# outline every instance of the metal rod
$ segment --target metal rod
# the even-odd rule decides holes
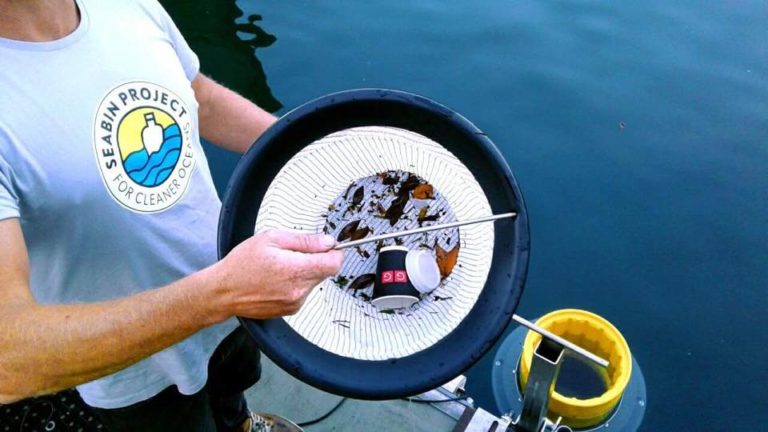
[[[605,368],[609,367],[609,362],[606,360],[586,350],[559,336],[554,334],[531,322],[513,313],[513,320],[526,327],[556,342],[571,351]]]
[[[465,221],[459,221],[402,231],[398,232],[379,235],[358,240],[340,243],[332,248],[337,250],[360,245],[372,242],[389,239],[397,237],[413,235],[438,230],[491,221],[514,217],[518,214],[516,212],[506,213],[488,216]]]

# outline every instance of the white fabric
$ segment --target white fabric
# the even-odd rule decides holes
[[[55,42],[37,43],[0,39],[0,219],[19,217],[27,245],[31,265],[30,286],[37,301],[47,304],[93,302],[118,298],[170,283],[215,262],[217,222],[220,206],[197,133],[197,106],[190,82],[198,73],[199,62],[161,6],[154,0],[77,0],[82,20],[75,32]],[[182,393],[191,394],[201,389],[207,378],[207,362],[216,345],[237,325],[234,319],[205,330],[118,373],[78,387],[86,403],[103,408],[119,408],[147,399],[170,385],[176,385]],[[148,112],[161,124],[163,153],[151,154],[142,134]],[[152,157],[130,175],[156,180],[156,185],[144,186],[130,176],[127,155],[140,156]]]
[[[361,127],[340,131],[325,137],[304,148],[288,161],[269,186],[260,207],[255,228],[256,232],[270,228],[294,229],[309,232],[322,232],[331,203],[337,203],[352,182],[390,170],[398,170],[413,173],[430,183],[447,201],[442,222],[457,220],[463,221],[490,215],[492,211],[482,188],[469,170],[451,153],[439,144],[421,135],[402,129],[378,127]],[[295,315],[286,318],[286,322],[298,333],[312,343],[326,350],[342,356],[363,360],[382,360],[404,357],[428,348],[446,336],[463,321],[477,301],[485,285],[493,256],[494,228],[492,222],[461,227],[458,262],[453,271],[437,289],[410,308],[394,313],[381,313],[369,302],[327,280],[311,292],[301,310]],[[341,274],[350,278],[374,271],[376,260],[375,250],[370,245],[371,259],[362,259],[354,248],[345,249],[345,262]],[[374,229],[375,235],[412,228],[412,222],[402,220],[392,227],[383,219],[367,218],[366,225]],[[420,235],[403,239],[404,245],[413,249],[423,242],[433,244],[437,237],[431,234],[426,241]],[[345,222],[337,221],[335,235]],[[359,217],[351,214],[346,217],[348,222]]]

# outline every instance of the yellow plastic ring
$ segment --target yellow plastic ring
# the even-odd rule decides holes
[[[550,399],[549,414],[554,417],[562,416],[565,424],[576,428],[592,426],[601,422],[611,413],[618,403],[630,379],[632,371],[632,359],[628,344],[622,335],[610,322],[591,312],[573,309],[563,309],[546,314],[537,321],[537,325],[582,347],[609,361],[609,366],[605,375],[607,387],[605,392],[597,397],[586,399],[567,397],[553,391]],[[542,337],[533,331],[529,331],[524,342],[521,356],[519,377],[521,389],[525,390],[534,350]]]

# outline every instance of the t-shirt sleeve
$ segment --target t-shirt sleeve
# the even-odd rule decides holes
[[[20,217],[19,204],[18,197],[14,190],[10,177],[10,171],[0,156],[0,220]]]
[[[191,81],[198,75],[200,67],[199,60],[197,56],[192,50],[183,36],[170,16],[160,3],[156,0],[145,0],[144,3],[149,9],[151,14],[157,19],[164,28],[175,50],[187,77]]]

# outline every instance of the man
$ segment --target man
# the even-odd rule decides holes
[[[243,342],[233,315],[266,319],[296,313],[313,286],[338,271],[344,255],[332,250],[333,238],[283,232],[262,233],[242,243],[220,262],[216,262],[215,243],[219,203],[199,141],[199,135],[227,149],[243,152],[275,119],[248,101],[199,74],[197,59],[157,0],[0,0],[0,404],[77,385],[81,395],[112,430],[245,430],[250,426],[241,391],[258,378],[258,357]]]

